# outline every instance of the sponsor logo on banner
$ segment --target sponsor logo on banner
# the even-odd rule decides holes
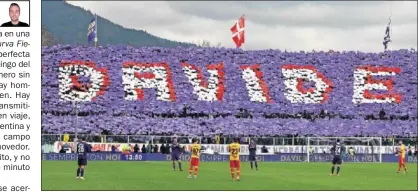
[[[171,161],[171,155],[155,153],[133,153],[129,154],[115,153],[102,152],[98,153],[89,153],[87,157],[89,161]],[[308,158],[307,154],[294,154],[284,153],[282,154],[277,154],[257,155],[256,157],[258,162],[307,162]],[[70,154],[66,153],[42,153],[42,161],[77,161],[77,154],[75,153]],[[344,157],[343,162],[380,162],[380,155],[362,154]],[[229,155],[218,155],[202,154],[200,160],[203,162],[229,162]],[[309,162],[328,162],[332,161],[333,157],[331,154],[314,154],[309,156]],[[393,154],[382,154],[381,158],[382,162],[398,162],[398,157]],[[417,163],[417,156],[409,156],[405,159],[407,163]],[[241,155],[239,159],[243,162],[249,162],[249,155]],[[185,162],[190,161],[190,156],[185,154],[186,155],[181,155],[180,159]]]
[[[42,160],[45,161],[45,160],[50,161],[76,161],[78,158],[78,154],[76,153],[43,153],[42,156]],[[122,154],[120,153],[88,153],[87,156],[88,160],[95,161],[118,161],[122,160],[121,157]]]
[[[372,150],[374,154],[378,154],[382,152],[382,154],[394,154],[396,150],[397,146],[374,146],[373,149],[369,146],[358,146],[355,145],[351,146],[346,146],[347,148],[352,146],[357,154],[372,154]],[[269,145],[271,146],[266,146],[269,152],[280,153],[307,153],[307,146],[296,145],[290,146],[284,146],[280,145],[274,146]],[[122,151],[122,146],[129,145],[126,143],[90,143],[93,151],[98,151],[107,152],[111,151],[111,147],[115,146],[117,152]],[[202,146],[213,151],[221,154],[228,153],[228,144],[202,144]],[[318,145],[312,145],[313,151],[315,153],[329,153],[332,146]],[[54,143],[53,152],[60,152],[62,145],[66,142],[58,141]],[[248,145],[241,145],[241,152],[244,154],[249,153]],[[129,143],[132,151],[135,144],[137,144],[140,146],[144,145],[144,143]],[[184,144],[187,153],[190,151],[190,144]],[[69,142],[65,143],[73,147],[74,147],[74,142]],[[49,149],[49,147],[45,147],[41,147],[47,152],[52,152],[52,151],[44,149]],[[260,153],[261,151],[261,146],[257,146],[257,152]],[[161,144],[156,144],[159,148]],[[414,146],[412,150],[415,150]]]

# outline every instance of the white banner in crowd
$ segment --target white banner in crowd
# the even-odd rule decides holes
[[[348,147],[353,147],[356,153],[361,154],[369,154],[373,153],[378,154],[382,151],[382,154],[394,154],[396,150],[397,146],[374,146],[373,149],[369,146],[362,146],[355,145],[351,146],[345,146]],[[270,145],[266,145],[267,150],[271,153],[277,153],[275,152],[284,153],[306,153],[308,146],[295,145],[291,146],[286,146],[280,145],[274,146]],[[112,146],[116,146],[116,151],[122,151],[122,148],[129,145],[126,143],[89,143],[93,146],[93,151],[111,151]],[[44,153],[53,152],[59,152],[59,151],[65,143],[72,148],[74,144],[71,142],[64,143],[66,142],[57,141],[52,145],[43,145],[42,149]],[[210,149],[218,153],[227,153],[228,144],[202,144],[205,148]],[[311,147],[314,153],[329,153],[331,146],[319,145],[313,145],[309,147]],[[248,145],[241,145],[241,152],[244,154],[248,153]],[[136,144],[138,144],[140,149],[145,143],[130,143],[131,151]],[[186,151],[189,151],[190,144],[184,144]],[[260,153],[262,145],[257,145],[257,152]],[[410,147],[414,152],[415,147]],[[155,144],[160,148],[161,144]]]

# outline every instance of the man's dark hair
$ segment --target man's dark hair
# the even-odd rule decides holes
[[[17,6],[20,10],[20,6],[16,3],[11,3],[10,7],[9,8],[13,6]]]
[[[192,141],[192,143],[194,143],[198,141],[198,139],[197,138],[193,138]]]
[[[85,136],[81,136],[77,139],[81,141],[86,141],[86,137]]]
[[[340,142],[340,139],[337,139],[337,142]]]
[[[234,138],[234,142],[239,143],[240,139],[238,138]]]

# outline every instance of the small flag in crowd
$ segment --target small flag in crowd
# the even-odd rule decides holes
[[[239,48],[240,48],[245,41],[245,37],[244,33],[245,29],[245,15],[241,16],[239,20],[235,23],[231,29],[232,34],[232,38],[235,43],[238,49]]]
[[[96,21],[96,17],[93,17],[93,18],[90,23],[88,27],[88,35],[87,33],[88,38],[88,42],[89,44],[93,41],[97,42],[96,34],[97,36],[97,28]]]
[[[389,41],[390,42],[391,42],[390,33],[390,27],[391,21],[389,18],[389,22],[386,28],[385,36],[384,39],[383,43],[385,50],[387,49]]]

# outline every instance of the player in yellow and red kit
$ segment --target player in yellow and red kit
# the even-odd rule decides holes
[[[405,161],[405,158],[406,148],[402,141],[399,141],[399,146],[400,144],[399,151],[399,163],[397,171],[399,173],[402,167],[404,168],[404,173],[407,173],[407,169]]]
[[[230,154],[230,168],[232,179],[234,182],[235,180],[234,174],[235,170],[233,169],[236,169],[236,176],[237,181],[240,181],[240,159],[239,154],[240,156],[240,151],[241,147],[239,143],[239,139],[234,139],[234,142],[230,144],[228,149]]]
[[[191,153],[191,156],[189,172],[188,178],[192,178],[192,173],[194,168],[194,178],[197,178],[198,168],[200,160],[201,145],[198,143],[198,139],[195,138],[192,140],[193,144],[192,144],[190,149]]]

